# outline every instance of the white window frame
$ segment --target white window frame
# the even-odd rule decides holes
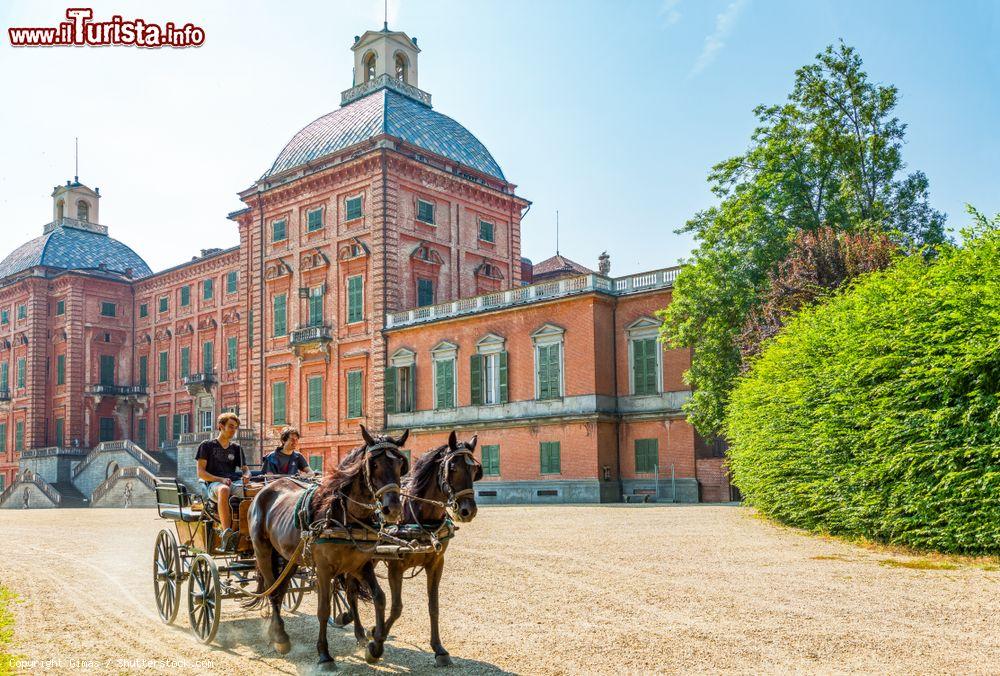
[[[494,405],[500,403],[499,362],[499,354],[505,350],[505,338],[496,334],[490,333],[479,340],[476,344],[477,353],[483,356],[483,381],[482,385],[483,399],[483,405]],[[492,381],[489,379],[492,374]]]
[[[628,364],[629,392],[630,396],[657,396],[663,393],[664,389],[663,380],[663,349],[658,349],[656,353],[656,392],[651,395],[637,395],[635,389],[634,374],[634,341],[658,338],[661,323],[649,317],[642,317],[625,327],[628,345]]]
[[[534,396],[535,400],[540,400],[540,387],[538,367],[540,359],[539,354],[539,347],[559,344],[559,378],[560,398],[566,397],[565,384],[565,365],[564,361],[565,349],[564,345],[565,339],[565,329],[556,325],[547,323],[531,334],[534,347],[534,378]]]
[[[416,353],[406,348],[399,348],[390,358],[390,366],[397,369],[406,368],[410,368],[410,378],[415,379],[415,369]],[[400,393],[403,389],[400,386],[398,370],[396,376],[395,388],[396,392],[396,401],[397,409],[399,409]],[[416,411],[416,402],[412,401],[410,411]],[[416,397],[416,392],[414,387],[414,397]]]
[[[431,350],[432,366],[432,408],[438,411],[437,404],[438,400],[437,393],[437,383],[436,362],[453,361],[452,373],[453,377],[453,407],[458,408],[459,402],[457,381],[458,377],[458,364],[457,360],[458,352],[458,346],[447,341],[443,341]]]

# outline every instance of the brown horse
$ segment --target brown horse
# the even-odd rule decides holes
[[[408,430],[398,439],[387,436],[374,437],[361,425],[365,445],[353,451],[341,466],[331,471],[314,493],[309,503],[311,521],[330,527],[340,527],[369,523],[377,511],[386,522],[395,523],[401,518],[400,476],[408,470],[408,462],[400,450],[408,435]],[[249,527],[256,558],[259,583],[257,594],[271,588],[286,565],[301,549],[303,530],[299,527],[296,509],[305,489],[291,479],[280,479],[261,489],[250,508]],[[317,580],[319,632],[317,647],[320,668],[334,668],[326,637],[334,580],[339,574],[350,580],[361,576],[372,593],[376,614],[376,624],[366,651],[366,660],[373,662],[381,656],[385,639],[384,620],[385,600],[369,563],[372,555],[371,548],[336,542],[316,541],[310,545],[311,557]],[[288,577],[267,597],[271,606],[271,618],[268,634],[278,652],[285,654],[290,650],[290,642],[280,612]],[[262,597],[245,605],[249,607],[265,602]]]
[[[482,465],[475,459],[474,452],[477,442],[477,435],[468,442],[458,443],[454,430],[449,437],[447,444],[426,453],[414,463],[413,472],[404,479],[402,504],[403,514],[402,524],[418,524],[431,531],[442,523],[450,510],[458,522],[469,522],[476,516],[477,510],[473,484],[482,478]],[[423,568],[426,575],[431,632],[431,646],[434,650],[436,666],[450,666],[452,662],[448,652],[441,643],[439,632],[439,589],[449,540],[444,539],[438,551],[424,554],[406,554],[401,559],[386,561],[392,601],[390,616],[385,623],[384,634],[388,634],[391,627],[402,613],[402,587],[404,572],[414,568]],[[355,623],[355,634],[359,633],[359,620],[356,603],[349,598]],[[364,567],[374,569],[370,562]],[[371,634],[378,629],[377,623]]]

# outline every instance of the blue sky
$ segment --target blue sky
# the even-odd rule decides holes
[[[705,179],[712,164],[744,150],[754,123],[752,107],[785,99],[796,69],[837,38],[857,47],[873,80],[895,83],[902,94],[897,116],[908,125],[904,161],[929,175],[933,206],[948,213],[952,229],[965,224],[964,204],[999,213],[1000,2],[786,2],[755,0],[654,0],[648,2],[389,0],[390,26],[420,39],[420,87],[432,93],[436,109],[462,122],[487,145],[519,192],[534,203],[522,227],[523,253],[537,262],[555,252],[555,210],[560,210],[562,254],[592,267],[603,249],[612,255],[612,274],[620,275],[672,265],[691,251],[692,240],[673,233],[696,211],[714,203]],[[4,94],[0,114],[0,253],[38,235],[51,216],[50,189],[73,175],[73,136],[81,137],[80,180],[102,190],[101,220],[158,270],[188,259],[202,248],[237,244],[236,230],[224,215],[240,205],[235,193],[253,183],[297,130],[339,105],[339,93],[351,85],[352,36],[381,27],[382,0],[342,2],[173,2],[93,3],[98,19],[117,13],[153,21],[193,22],[206,28],[206,45],[198,49],[73,48],[11,49],[6,38],[7,26],[56,25],[68,5],[42,2],[4,2],[0,7],[0,89]]]

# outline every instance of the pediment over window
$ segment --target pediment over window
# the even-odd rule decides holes
[[[11,343],[8,339],[4,338],[0,340],[0,349],[4,349],[9,350],[11,347]]]
[[[307,252],[303,253],[300,259],[300,268],[302,271],[330,266],[330,259],[322,250],[317,249],[311,252]]]
[[[433,249],[425,242],[421,242],[411,253],[410,258],[432,264],[441,265],[444,263],[443,259],[439,253]]]
[[[451,359],[455,357],[459,348],[456,344],[446,341],[440,341],[431,351],[432,355],[435,360],[440,360]]]
[[[151,344],[152,342],[152,337],[151,335],[147,333],[142,338],[143,342],[144,340],[146,344]]]
[[[643,316],[624,327],[630,337],[641,337],[658,335],[661,324],[661,322],[651,317]]]
[[[340,248],[338,255],[339,260],[344,261],[368,256],[370,252],[366,244],[357,238],[353,238],[353,241]]]
[[[505,338],[493,333],[489,333],[484,336],[476,343],[477,351],[481,354],[486,354],[496,352],[500,352],[504,350]]]
[[[565,333],[565,329],[555,324],[545,323],[530,335],[532,339],[536,344],[542,344],[562,341]]]
[[[17,346],[27,345],[29,341],[26,335],[22,333],[23,334],[17,334],[14,338],[14,345]]]
[[[240,313],[236,310],[230,310],[223,313],[222,320],[223,324],[229,324],[238,323],[240,320]]]
[[[496,280],[503,280],[504,278],[502,270],[497,266],[486,261],[484,261],[474,268],[474,275]]]
[[[415,363],[415,352],[406,348],[400,348],[393,353],[390,358],[390,365],[397,368],[411,366]]]
[[[268,263],[265,272],[265,278],[270,280],[292,274],[292,270],[289,265],[280,259]]]
[[[173,333],[168,329],[164,328],[162,329],[158,329],[155,334],[155,340],[158,341],[171,340]]]
[[[176,334],[178,336],[185,335],[193,333],[193,326],[189,323],[185,323],[187,324],[182,324],[177,327]]]
[[[213,329],[217,328],[218,322],[212,317],[207,317],[200,320],[198,324],[198,329],[201,331]]]

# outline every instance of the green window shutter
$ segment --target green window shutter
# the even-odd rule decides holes
[[[186,285],[180,288],[180,304],[183,308],[190,304],[190,285]]]
[[[0,453],[7,453],[7,423],[0,423]]]
[[[323,456],[317,455],[311,455],[309,458],[309,465],[312,470],[322,475],[323,471]]]
[[[24,424],[21,420],[15,424],[15,451],[24,451]]]
[[[158,417],[157,442],[161,447],[167,441],[168,425],[167,416],[163,415]]]
[[[541,442],[540,447],[540,468],[542,474],[556,474],[560,473],[560,442]]]
[[[320,229],[323,225],[323,220],[322,218],[323,214],[322,209],[316,209],[316,210],[309,212],[307,216],[307,230],[310,232]]]
[[[111,302],[102,302],[101,304],[100,313],[102,316],[109,317],[116,317],[116,304]]]
[[[143,303],[139,305],[139,318],[146,318],[148,315],[148,303]]]
[[[9,323],[9,310],[0,310],[0,324],[5,325]]]
[[[483,370],[484,360],[482,355],[478,354],[474,354],[470,356],[470,373],[471,405],[482,405],[484,400],[483,397]]]
[[[137,429],[136,440],[138,445],[144,449],[147,449],[147,422],[145,418],[137,420]]]
[[[308,418],[309,422],[314,422],[323,420],[323,381],[322,377],[311,377],[307,380],[308,392]]]
[[[26,359],[22,357],[18,359],[17,364],[17,388],[24,388],[26,385]]]
[[[114,418],[108,417],[100,417],[99,440],[102,442],[115,440],[115,427]]]
[[[494,224],[486,221],[480,221],[479,234],[479,239],[488,242],[494,242]]]
[[[212,373],[214,369],[214,342],[209,341],[202,344],[203,345],[202,373]]]
[[[61,315],[65,314],[65,300],[59,300],[56,304],[56,315]]]
[[[147,387],[148,381],[148,357],[144,355],[139,357],[139,364],[138,385],[144,388]]]
[[[64,447],[64,419],[59,418],[55,420],[55,445],[58,447]]]
[[[499,453],[499,445],[485,445],[481,447],[482,449],[482,458],[483,472],[484,476],[500,476]]]
[[[435,204],[418,199],[417,204],[418,208],[417,215],[417,219],[428,224],[435,224]]]
[[[160,352],[158,360],[158,383],[166,382],[168,377],[168,352]]]
[[[655,394],[657,390],[657,378],[656,367],[659,348],[654,338],[632,340],[633,354],[633,380],[634,394],[639,395]]]
[[[433,280],[418,278],[418,307],[423,307],[435,304],[434,303],[434,295]]]
[[[0,364],[0,390],[5,390],[9,389],[9,362],[5,361]]]
[[[658,463],[658,441],[655,437],[650,439],[635,439],[635,471],[638,473],[653,473]]]
[[[360,418],[362,415],[362,374],[360,371],[351,371],[347,373],[347,418]]]
[[[211,300],[214,296],[214,279],[209,278],[203,281],[203,300]]]
[[[363,279],[361,275],[348,278],[348,317],[347,321],[351,323],[363,320]]]
[[[278,294],[273,297],[273,337],[281,337],[286,335],[287,331],[286,294]]]
[[[415,382],[416,368],[415,364],[407,368],[409,369],[409,375],[408,382],[409,394],[407,412],[412,412],[416,410],[416,395]]]
[[[57,355],[57,364],[56,385],[65,385],[65,375],[66,355]]]
[[[345,220],[350,221],[358,219],[362,217],[362,198],[359,196],[352,198],[348,198],[346,201],[346,213]]]
[[[397,413],[396,390],[397,368],[391,366],[386,369],[384,388],[384,396],[386,411],[388,413]]]
[[[435,361],[436,408],[451,408],[455,406],[454,385],[454,366],[455,362],[452,358],[448,360],[443,360]]]
[[[562,347],[558,344],[541,345],[537,349],[538,391],[540,399],[560,397],[559,351]]]
[[[237,336],[230,336],[227,340],[227,366],[229,371],[234,371],[237,367]]]
[[[646,383],[647,393],[652,394],[656,394],[658,390],[657,381],[657,361],[661,347],[655,338],[649,338],[646,350],[646,358],[647,362],[646,371]]]
[[[309,306],[309,321],[311,326],[321,326],[323,323],[323,303],[324,297],[322,291],[322,287],[317,287],[310,289]]]
[[[238,277],[236,271],[232,271],[226,274],[226,293],[231,294],[236,293],[237,289]]]
[[[287,233],[286,222],[284,219],[273,222],[272,227],[272,242],[279,242],[287,239]]]
[[[100,369],[99,376],[101,385],[115,385],[115,357],[107,355],[102,355],[100,358]]]
[[[180,351],[180,378],[187,378],[190,374],[190,347],[182,347]]]
[[[163,313],[168,312],[168,298],[165,296],[159,299],[158,312]]]
[[[255,335],[254,328],[254,311],[252,308],[249,313],[248,322],[248,346],[252,349],[254,345],[254,339]]]
[[[286,383],[283,381],[277,381],[272,383],[272,424],[277,425],[286,424]]]
[[[180,435],[182,431],[181,423],[182,416],[179,414],[174,414],[172,421],[172,438],[175,440],[179,439]]]
[[[508,351],[499,352],[498,358],[499,362],[498,366],[499,376],[499,403],[507,403],[509,400],[508,373]]]

